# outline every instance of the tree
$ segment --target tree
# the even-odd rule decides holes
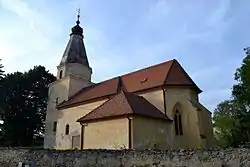
[[[246,56],[243,60],[241,67],[238,68],[235,73],[235,79],[238,83],[233,86],[232,95],[233,99],[222,102],[218,105],[214,113],[214,127],[217,129],[215,134],[219,145],[226,147],[231,146],[235,147],[239,145],[249,143],[250,141],[250,83],[250,47],[244,49]]]
[[[241,119],[243,115],[245,115],[247,112],[246,108],[235,100],[225,100],[217,105],[217,107],[214,112],[213,120],[214,120],[215,133],[215,137],[217,141],[217,144],[222,147],[228,147],[230,146],[235,147],[239,146],[239,145],[247,142],[250,136],[248,136],[249,130],[250,129],[244,128],[244,124]]]
[[[0,137],[1,140],[2,137],[3,134],[2,130],[3,126],[2,128],[2,117],[1,116],[2,116],[4,112],[1,107],[0,105]],[[4,76],[3,66],[0,62],[0,88],[1,86],[1,82]],[[1,58],[0,60],[1,62]],[[0,142],[2,141],[0,140]]]
[[[244,49],[246,56],[243,60],[241,67],[237,69],[235,75],[235,79],[237,82],[237,84],[233,86],[233,90],[232,93],[233,97],[239,101],[242,104],[246,106],[249,111],[250,107],[250,47]]]
[[[1,80],[4,76],[4,72],[6,71],[3,70],[3,66],[0,62],[0,78]],[[0,61],[1,63],[1,58]]]
[[[44,125],[46,112],[48,93],[48,85],[56,79],[53,75],[46,71],[44,67],[40,66],[36,66],[27,72],[23,73],[18,72],[6,75],[2,82],[2,86],[0,90],[1,97],[0,98],[0,107],[4,110],[3,119],[4,122],[3,127],[3,137],[2,139],[5,145],[14,146],[28,146],[33,145],[37,138],[40,138],[43,133],[44,129]]]
[[[233,90],[232,93],[233,97],[237,100],[239,104],[244,106],[246,108],[246,112],[243,112],[240,116],[240,122],[242,126],[242,130],[245,129],[249,130],[248,131],[246,135],[247,138],[248,136],[248,140],[246,142],[250,143],[250,47],[248,47],[244,49],[246,56],[243,60],[241,67],[237,69],[235,75],[235,79],[237,82],[237,84],[233,86]]]

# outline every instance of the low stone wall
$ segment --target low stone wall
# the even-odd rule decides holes
[[[219,149],[203,150],[177,150],[159,151],[145,150],[141,151],[129,150],[95,150],[73,151],[61,151],[37,149],[32,150],[26,149],[13,149],[0,148],[0,167],[15,167],[23,165],[37,167],[250,167],[250,149],[229,149],[223,150]]]

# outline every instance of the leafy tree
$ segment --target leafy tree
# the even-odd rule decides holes
[[[4,112],[1,107],[0,105],[0,137],[1,139],[3,134],[2,130],[3,126],[2,128],[2,116]],[[0,62],[0,88],[1,86],[1,82],[4,76],[3,66]],[[1,58],[0,60],[1,62]]]
[[[2,87],[0,90],[1,97],[0,98],[0,106],[4,110],[3,119],[4,122],[3,127],[3,136],[2,141],[5,145],[12,146],[28,146],[36,144],[38,138],[41,138],[44,130],[44,124],[46,112],[48,93],[48,87],[49,83],[55,81],[55,77],[47,71],[41,66],[36,66],[27,72],[23,73],[18,72],[6,75],[2,82]]]
[[[217,141],[217,144],[222,147],[230,147],[228,146],[236,147],[241,144],[247,142],[249,136],[248,135],[249,130],[245,128],[243,123],[241,119],[243,115],[245,115],[247,112],[246,108],[235,100],[227,100],[218,104],[216,109],[215,109],[213,118],[214,122],[215,132],[215,137]]]
[[[218,105],[214,113],[214,124],[216,131],[215,135],[217,139],[219,145],[224,147],[231,146],[235,147],[239,145],[249,143],[250,141],[250,83],[250,47],[244,49],[246,56],[243,60],[241,67],[238,68],[235,73],[235,79],[238,83],[233,86],[232,94],[233,100],[227,100],[218,104]]]
[[[239,118],[241,125],[241,130],[244,131],[244,129],[247,130],[247,135],[246,133],[243,139],[242,137],[243,142],[250,142],[250,47],[248,47],[244,49],[246,56],[243,60],[241,67],[237,69],[235,75],[235,79],[237,82],[237,84],[233,86],[233,89],[232,94],[235,99],[237,99],[238,103],[246,108],[246,112],[242,112]]]
[[[246,56],[243,60],[241,67],[237,69],[235,75],[235,79],[238,83],[237,84],[233,86],[233,90],[232,93],[235,99],[237,99],[237,100],[248,108],[248,111],[250,108],[250,47],[244,49]]]
[[[1,80],[4,76],[4,72],[6,71],[3,70],[3,66],[0,62],[0,78]],[[1,62],[1,58],[0,60]]]

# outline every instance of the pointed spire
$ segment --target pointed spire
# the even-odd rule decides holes
[[[85,46],[83,40],[83,29],[79,26],[80,22],[79,17],[80,19],[80,8],[78,11],[76,25],[72,29],[72,33],[70,34],[70,38],[64,53],[60,64],[74,63],[78,63],[83,65],[89,68],[89,64],[86,52]]]
[[[79,10],[78,8],[77,13],[78,11],[77,18],[76,24],[78,24],[71,29],[72,31],[73,32],[69,35],[79,35],[83,37],[83,29],[81,28],[79,24],[80,24],[80,9]]]
[[[79,25],[80,23],[80,8],[76,11],[78,12],[76,24]]]

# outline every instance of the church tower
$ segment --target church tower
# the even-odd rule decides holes
[[[83,79],[87,81],[91,81],[91,78],[92,70],[89,64],[83,39],[84,38],[83,33],[83,29],[79,26],[80,22],[79,19],[80,15],[78,13],[78,18],[76,22],[76,27],[75,25],[72,29],[72,33],[70,34],[70,38],[62,58],[60,63],[58,67],[57,79],[62,79],[63,77],[72,76],[77,77]]]
[[[70,38],[67,45],[61,60],[57,68],[57,80],[49,85],[49,89],[47,106],[46,119],[45,131],[44,144],[44,148],[53,148],[60,147],[60,142],[56,140],[60,135],[57,130],[58,126],[57,123],[61,116],[62,116],[63,112],[56,109],[56,106],[62,102],[67,100],[73,95],[79,91],[83,88],[89,86],[93,84],[91,81],[92,69],[89,64],[84,43],[83,38],[84,38],[83,34],[83,30],[80,26],[80,22],[79,20],[80,16],[78,13],[76,24],[71,30]]]

